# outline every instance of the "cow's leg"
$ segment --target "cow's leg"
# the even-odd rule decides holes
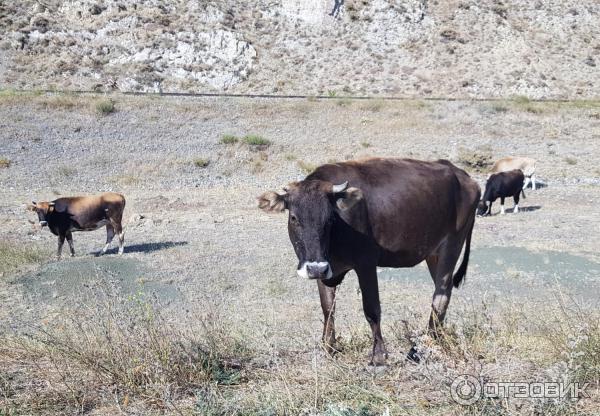
[[[111,222],[115,232],[117,234],[119,247],[118,252],[119,255],[122,255],[124,250],[124,231],[123,229],[120,221],[116,222]]]
[[[68,242],[70,251],[70,256],[73,257],[75,256],[75,252],[74,249],[72,232],[70,231],[69,230],[66,234],[66,238]]]
[[[327,287],[322,281],[318,281],[318,286],[321,305],[324,317],[323,337],[322,338],[326,351],[331,354],[335,353],[337,351],[336,344],[334,315],[335,313],[335,297],[336,287]]]
[[[451,296],[453,285],[453,273],[461,252],[466,236],[464,232],[459,235],[449,236],[445,242],[438,248],[437,252],[427,257],[426,262],[435,284],[435,289],[432,301],[432,309],[428,327],[430,334],[434,337],[438,337],[443,323]]]
[[[66,236],[66,234],[62,232],[59,232],[58,239],[57,258],[60,259],[62,251],[62,249]]]
[[[519,204],[520,196],[520,190],[518,193],[513,196],[514,202],[513,214],[514,213],[518,213],[519,209],[518,204]]]
[[[532,190],[536,190],[536,186],[535,177],[534,175],[531,175]]]
[[[101,254],[105,254],[107,250],[108,250],[113,239],[115,234],[114,228],[111,224],[107,224],[106,227],[107,234],[106,243],[101,252]]]
[[[383,338],[381,332],[381,311],[378,288],[377,272],[375,266],[371,266],[360,269],[356,269],[362,294],[362,300],[364,313],[372,331],[373,343],[372,359],[370,364],[375,366],[384,365],[387,358],[387,352],[385,348]]]
[[[489,203],[488,210],[487,210],[485,215],[491,215],[492,213],[492,201],[489,201]]]
[[[501,197],[501,215],[504,215],[505,213],[504,205],[505,199],[505,197]]]

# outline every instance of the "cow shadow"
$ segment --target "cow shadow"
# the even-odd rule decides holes
[[[163,242],[158,242],[137,244],[129,245],[125,244],[124,254],[131,253],[148,253],[167,249],[175,247],[184,246],[190,244],[186,241],[165,241]],[[118,251],[118,247],[113,247],[107,250],[106,254],[116,254]],[[91,253],[97,256],[101,255],[101,251],[98,251]],[[115,245],[115,242],[112,243]]]
[[[539,210],[543,207],[539,205],[532,205],[530,206],[523,206],[525,207],[520,206],[519,208],[519,212],[531,212]]]
[[[536,176],[536,190],[549,187],[547,181],[546,181],[542,179],[538,179]],[[528,190],[531,192],[535,192],[532,188],[532,184],[530,183],[528,183],[527,187],[523,189]]]

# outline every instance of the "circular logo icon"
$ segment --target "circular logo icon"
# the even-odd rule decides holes
[[[469,405],[473,404],[480,399],[482,388],[480,382],[476,377],[469,375],[461,375],[452,382],[450,389],[452,399],[457,403],[463,405]]]

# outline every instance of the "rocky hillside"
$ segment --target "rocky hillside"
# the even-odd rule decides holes
[[[172,91],[289,94],[348,94],[463,97],[501,97],[524,95],[533,98],[600,98],[600,3],[596,0],[217,0],[23,0],[0,2],[0,88],[46,88],[168,92]]]

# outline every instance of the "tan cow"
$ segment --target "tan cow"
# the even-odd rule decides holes
[[[495,162],[490,173],[495,173],[506,172],[517,169],[521,170],[525,177],[523,188],[526,188],[531,181],[532,187],[532,191],[536,189],[535,175],[536,164],[536,160],[528,157],[506,157]]]
[[[60,198],[49,202],[32,202],[28,209],[37,213],[40,225],[48,227],[52,233],[58,236],[58,246],[57,255],[60,259],[63,244],[66,238],[69,244],[71,256],[75,256],[72,237],[72,231],[92,231],[106,225],[107,235],[106,243],[100,254],[103,254],[107,251],[115,234],[118,234],[119,246],[119,254],[123,254],[124,246],[124,233],[122,225],[122,218],[125,205],[125,199],[123,195],[116,193],[105,193],[98,195]]]

